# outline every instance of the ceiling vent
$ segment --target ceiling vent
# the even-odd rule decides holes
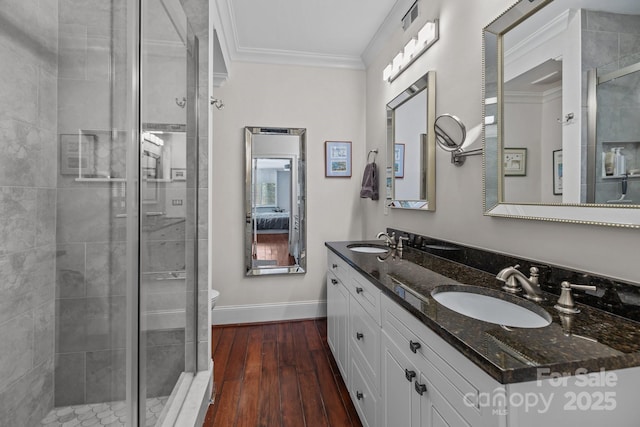
[[[402,24],[403,30],[407,30],[412,23],[416,20],[419,14],[418,5],[418,1],[417,1],[413,3],[413,4],[407,12],[403,17],[402,20]]]

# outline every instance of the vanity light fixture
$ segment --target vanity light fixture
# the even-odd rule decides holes
[[[390,82],[394,80],[419,57],[439,39],[439,28],[438,19],[426,23],[418,32],[417,35],[411,38],[400,52],[394,56],[393,60],[387,65],[383,71],[383,80]]]

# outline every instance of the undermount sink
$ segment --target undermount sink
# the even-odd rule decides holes
[[[346,247],[355,252],[365,253],[376,254],[386,253],[389,249],[388,247],[383,245],[367,244],[351,244]]]
[[[493,289],[468,285],[442,285],[435,288],[431,293],[432,297],[440,304],[456,312],[475,319],[504,326],[522,328],[539,328],[547,326],[551,323],[551,316],[541,307],[533,302]]]

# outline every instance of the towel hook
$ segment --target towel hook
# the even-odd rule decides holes
[[[369,158],[372,152],[374,154],[373,159],[374,164],[375,162],[376,156],[378,152],[378,149],[372,149],[374,150],[369,150],[367,157],[367,162],[369,162]]]

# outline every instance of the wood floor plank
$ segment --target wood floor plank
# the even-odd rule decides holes
[[[211,328],[211,354],[213,355],[219,342],[221,334],[222,334],[222,328],[218,328],[213,326]]]
[[[262,357],[263,335],[263,326],[259,325],[251,328],[248,336],[247,353],[246,357],[243,378],[248,381],[255,379],[259,380],[261,375],[262,367]]]
[[[225,376],[225,372],[230,352],[236,333],[236,328],[221,328],[222,332],[215,352],[213,353],[214,367],[214,379],[217,389],[220,389]]]
[[[280,369],[280,389],[281,401],[282,423],[283,427],[296,427],[305,426],[305,420],[303,412],[300,392],[298,382],[298,374],[296,368],[290,366],[286,366]]]
[[[260,379],[260,376],[254,376],[250,378],[242,380],[242,387],[238,402],[236,423],[235,427],[254,427],[258,424],[259,416]]]
[[[272,323],[271,324],[267,324],[263,326],[263,340],[266,341],[275,341],[277,340],[278,332],[278,324]]]
[[[285,366],[295,366],[296,361],[295,358],[295,354],[291,329],[291,323],[287,322],[278,324],[278,335],[277,339],[278,347],[278,366],[282,367]]]
[[[237,380],[231,380],[229,381],[225,381],[220,391],[219,399],[217,403],[218,407],[216,411],[212,425],[214,427],[234,427],[237,415],[237,407],[241,386],[241,381]]]
[[[263,427],[277,427],[282,425],[280,402],[280,391],[279,376],[278,357],[277,353],[278,349],[276,342],[271,341],[263,343],[262,354],[263,355],[260,391],[259,416],[258,426]]]
[[[293,347],[295,350],[294,354],[296,367],[298,372],[303,372],[316,370],[310,355],[311,354],[307,340],[306,333],[305,322],[295,322],[291,324],[291,332],[293,340]]]
[[[337,385],[336,381],[332,372],[325,352],[320,350],[312,352],[312,357],[316,366],[316,371],[320,390],[322,394],[324,403],[327,410],[327,414],[331,426],[351,426],[351,421],[343,402],[338,393],[336,393]]]
[[[305,333],[309,350],[312,351],[317,350],[321,350],[323,347],[322,341],[318,330],[316,326],[315,320],[304,321]]]
[[[329,425],[316,373],[314,372],[303,372],[299,374],[300,394],[306,423],[306,427],[328,427]]]
[[[248,339],[250,329],[246,326],[242,327],[239,327],[237,331],[230,351],[224,378],[224,380],[242,379],[244,370],[244,367],[247,349]]]

